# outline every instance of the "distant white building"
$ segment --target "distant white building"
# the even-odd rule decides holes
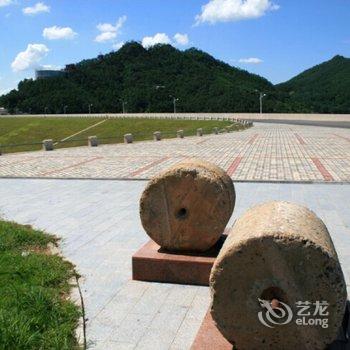
[[[66,75],[64,74],[66,73],[62,70],[49,70],[45,69],[47,70],[35,70],[35,78],[38,79],[45,79],[59,77]]]
[[[6,109],[2,107],[0,107],[0,115],[7,115],[8,113],[7,109]]]

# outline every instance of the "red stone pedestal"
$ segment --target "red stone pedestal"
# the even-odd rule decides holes
[[[206,315],[203,321],[195,339],[191,347],[191,350],[232,350],[233,346],[224,338],[217,328],[212,318],[209,310]]]
[[[233,350],[237,348],[228,342],[219,331],[216,326],[211,316],[209,309],[202,323],[194,341],[191,347],[191,350]],[[350,329],[350,301],[348,301],[342,325],[339,330],[338,339],[333,342],[326,350],[350,350],[350,343],[349,339]]]
[[[210,273],[213,264],[221,248],[226,237],[224,234],[215,246],[205,253],[197,253],[185,252],[187,253],[171,252],[162,250],[158,244],[151,240],[147,243],[138,251],[133,255],[132,260],[133,279],[136,280],[156,282],[171,283],[208,286]]]

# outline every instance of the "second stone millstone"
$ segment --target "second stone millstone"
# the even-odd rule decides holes
[[[205,251],[209,249],[217,242],[224,231],[234,209],[236,196],[234,186],[231,179],[224,170],[211,163],[195,159],[191,159],[180,163],[159,174],[149,182],[141,197],[140,204],[140,215],[143,227],[150,237],[163,248],[172,251]]]

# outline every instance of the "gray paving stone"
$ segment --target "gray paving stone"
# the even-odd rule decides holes
[[[159,329],[155,329],[149,328],[145,333],[141,340],[137,343],[136,349],[141,350],[148,350],[152,349],[157,350],[168,350],[170,345],[168,344],[171,344],[174,338],[176,333],[168,330],[169,329],[163,329],[160,331]]]
[[[161,142],[145,141],[128,144],[104,145],[97,147],[83,147],[60,149],[53,152],[32,152],[13,154],[6,154],[0,157],[0,177],[79,178],[147,179],[162,170],[186,158],[195,157],[213,162],[225,169],[234,180],[247,181],[289,181],[298,182],[302,181],[323,182],[350,182],[350,130],[346,129],[308,126],[256,123],[254,127],[244,131],[198,137],[188,137],[184,139],[168,139]],[[321,205],[327,210],[328,201],[321,201]],[[132,203],[125,197],[126,205]],[[83,204],[82,211],[86,209]]]

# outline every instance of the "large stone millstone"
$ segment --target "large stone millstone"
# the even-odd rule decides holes
[[[231,178],[221,169],[213,164],[198,160],[189,160],[176,165],[155,177],[150,181],[142,195],[140,202],[140,215],[143,227],[149,236],[164,249],[176,251],[205,251],[212,247],[218,240],[223,232],[232,214],[235,203],[235,191]]]
[[[255,349],[293,350],[298,349],[322,350],[336,339],[338,330],[341,325],[346,303],[346,286],[336,252],[326,226],[314,213],[304,207],[284,202],[269,202],[250,209],[236,222],[220,252],[211,272],[210,283],[212,299],[211,313],[218,328],[225,338],[236,345],[238,350]],[[328,327],[296,325],[298,309],[296,305],[298,301],[306,302],[328,301],[329,305],[326,311],[329,312]],[[285,303],[291,307],[294,316],[291,322],[285,325],[271,325],[275,328],[269,328],[260,322],[258,316],[260,311],[265,318],[267,309],[263,309],[258,299],[269,301],[271,306],[282,306],[277,301]],[[314,312],[316,308],[312,305],[306,312]],[[321,316],[310,316],[310,318],[325,318]],[[282,323],[288,319],[282,319],[276,322]]]

